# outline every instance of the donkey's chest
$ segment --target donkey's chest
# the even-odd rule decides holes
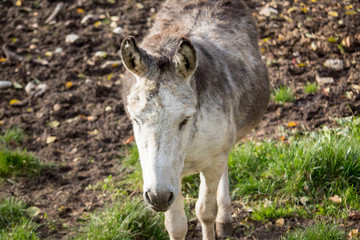
[[[236,131],[235,125],[228,119],[220,113],[216,114],[216,112],[209,115],[203,113],[202,120],[198,125],[189,151],[186,156],[184,165],[182,175],[188,175],[200,172],[204,169],[215,164],[220,161],[226,161],[226,157],[235,141]]]

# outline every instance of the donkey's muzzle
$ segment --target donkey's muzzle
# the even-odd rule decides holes
[[[154,210],[158,212],[163,212],[167,211],[170,206],[173,202],[175,198],[173,192],[164,190],[162,191],[153,191],[149,190],[145,192],[144,193],[144,197],[146,201],[151,207]]]

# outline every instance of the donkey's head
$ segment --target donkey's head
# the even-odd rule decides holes
[[[192,131],[197,102],[195,92],[191,86],[191,78],[197,66],[196,52],[191,42],[186,38],[179,38],[175,41],[168,41],[166,46],[161,46],[156,49],[147,46],[147,51],[137,46],[134,37],[128,37],[123,40],[120,51],[123,63],[129,72],[135,76],[135,82],[128,97],[127,109],[133,125],[135,138],[139,151],[141,166],[143,171],[144,189],[144,197],[147,203],[156,211],[166,211],[174,200],[180,190],[181,173],[184,165],[185,154],[192,140]]]

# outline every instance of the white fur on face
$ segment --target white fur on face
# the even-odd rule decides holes
[[[193,115],[196,110],[196,102],[195,93],[187,83],[177,84],[170,87],[162,86],[156,91],[156,96],[151,96],[150,92],[152,87],[148,80],[138,79],[129,98],[129,102],[128,111],[133,119],[133,123],[136,142],[139,150],[140,159],[143,172],[144,190],[168,190],[178,195],[181,178],[180,176],[184,165],[185,154],[190,144],[190,132],[193,121]],[[180,125],[186,118],[187,123],[179,129]]]

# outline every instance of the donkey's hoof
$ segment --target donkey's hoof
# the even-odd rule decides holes
[[[222,238],[231,236],[233,232],[232,224],[231,222],[227,223],[220,223],[216,222],[216,232],[217,236]]]

